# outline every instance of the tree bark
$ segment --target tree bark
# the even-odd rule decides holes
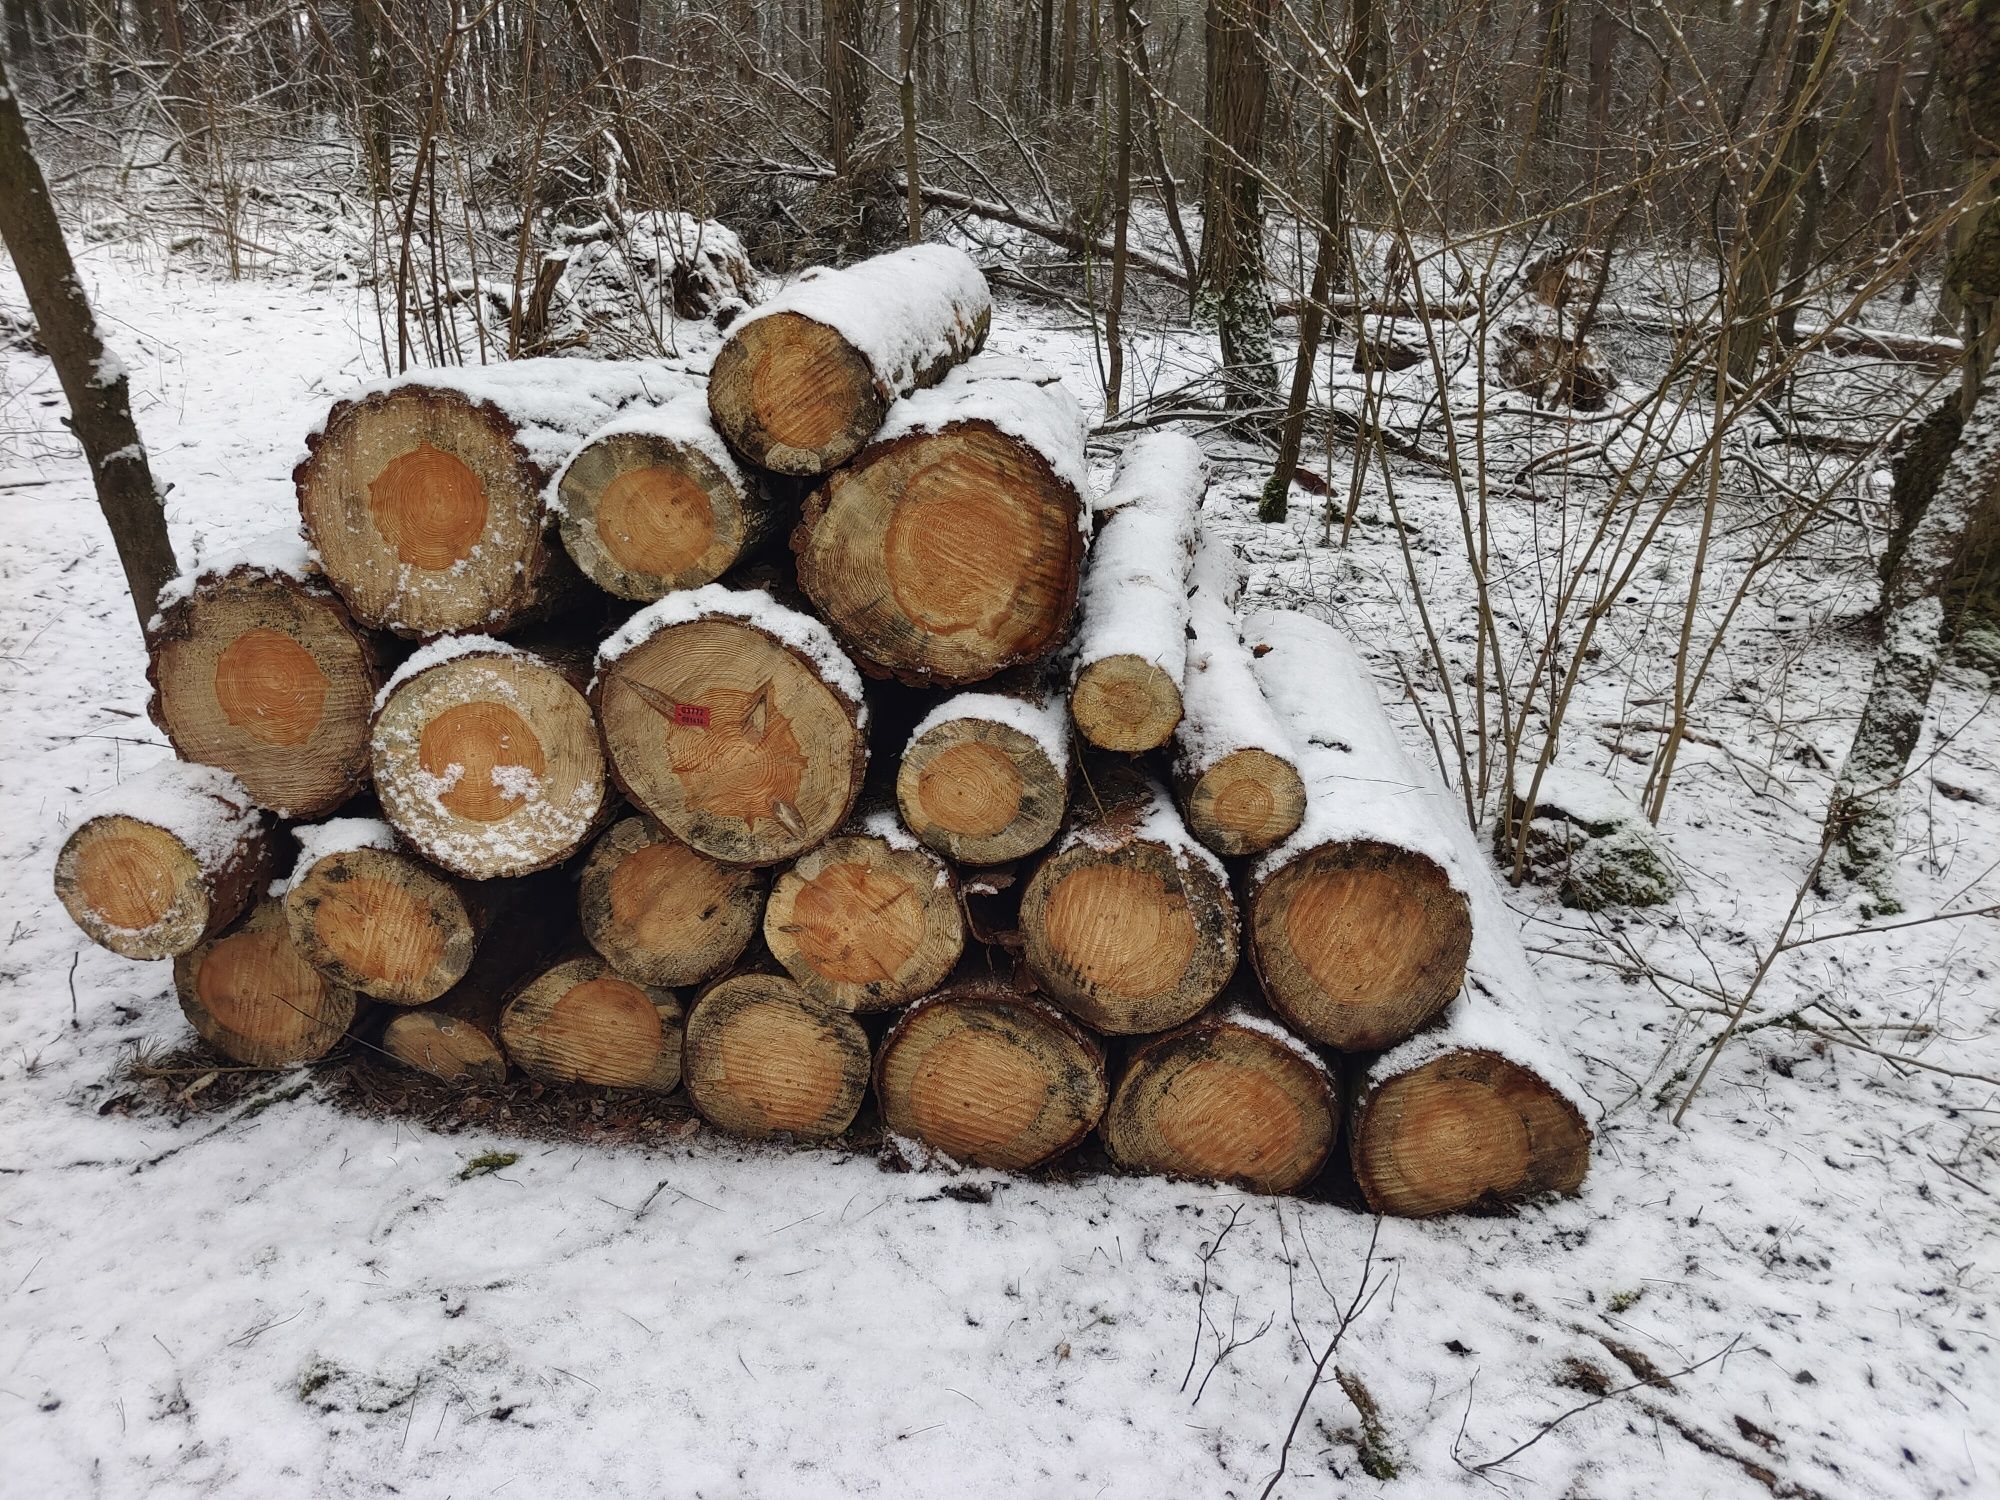
[[[1270,80],[1265,52],[1276,0],[1210,0],[1206,7],[1207,79],[1203,222],[1196,312],[1217,329],[1224,368],[1226,403],[1233,409],[1265,410],[1277,406],[1277,379],[1271,351],[1271,313],[1266,286],[1261,179]]]

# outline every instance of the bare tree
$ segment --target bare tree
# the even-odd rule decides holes
[[[1208,0],[1205,23],[1208,75],[1205,113],[1207,144],[1204,158],[1203,227],[1196,298],[1196,311],[1217,330],[1225,369],[1227,399],[1231,408],[1269,411],[1276,406],[1276,372],[1271,350],[1271,311],[1266,283],[1261,172],[1270,81],[1266,52],[1276,0]]]

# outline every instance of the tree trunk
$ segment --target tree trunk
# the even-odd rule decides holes
[[[837,179],[847,180],[852,172],[851,150],[863,127],[866,103],[866,66],[861,51],[862,12],[865,0],[823,0],[821,45],[823,80],[828,102],[828,157]]]
[[[763,877],[754,869],[724,865],[674,839],[644,817],[629,817],[613,825],[594,844],[580,878],[578,902],[585,938],[619,973],[651,986],[683,986],[704,983],[732,967],[759,930],[765,896]]]
[[[787,977],[753,972],[717,981],[702,994],[687,1017],[684,1080],[690,1100],[706,1121],[729,1133],[754,1139],[780,1135],[803,1141],[826,1140],[843,1134],[856,1116],[867,1088],[870,1056],[867,1036],[851,1013],[812,997]]]
[[[900,40],[899,102],[902,146],[904,162],[908,244],[915,245],[922,243],[923,213],[919,161],[916,62],[919,0],[897,0]]]
[[[1060,827],[1065,811],[1070,760],[1068,725],[1061,704],[981,693],[964,693],[945,701],[918,725],[901,756],[896,793],[903,823],[925,845],[953,861],[978,866],[1001,864],[1025,857],[1046,845]]]
[[[507,1057],[532,1079],[553,1084],[582,1084],[655,1093],[669,1093],[681,1082],[683,1009],[671,990],[642,985],[619,975],[595,953],[566,957],[530,978],[506,1004],[499,1017],[499,1037]]]
[[[281,902],[263,899],[235,926],[174,959],[174,980],[183,1012],[204,1042],[235,1062],[258,1068],[282,1068],[322,1058],[344,1038],[360,1010],[354,992],[326,980],[293,945]]]
[[[1210,0],[1205,9],[1208,70],[1202,240],[1195,310],[1217,329],[1221,344],[1227,404],[1233,409],[1266,410],[1277,405],[1276,374],[1271,352],[1271,317],[1266,285],[1260,169],[1263,159],[1269,76],[1264,50],[1275,0]]]
[[[1113,180],[1113,244],[1105,327],[1107,354],[1105,417],[1114,418],[1120,414],[1123,382],[1123,311],[1128,255],[1132,152],[1131,47],[1137,42],[1130,12],[1131,0],[1110,0],[1114,18],[1114,52],[1116,59],[1114,176]]]

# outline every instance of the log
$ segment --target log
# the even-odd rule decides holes
[[[504,1053],[530,1077],[545,1083],[592,1085],[660,1093],[671,1092],[680,1082],[683,1011],[671,990],[641,984],[617,974],[600,956],[591,953],[568,956],[532,975],[507,1002],[499,1016],[499,1037]]]
[[[896,783],[897,802],[904,825],[926,846],[956,862],[980,866],[999,864],[1022,858],[1045,846],[1060,828],[1066,808],[1070,764],[1069,727],[1060,703],[991,693],[967,692],[948,698],[917,723],[900,758]]]
[[[1094,774],[1092,790],[1073,804],[1070,829],[1026,885],[1019,912],[1027,965],[1049,997],[1099,1032],[1121,1035],[1161,1031],[1188,1021],[1216,998],[1236,968],[1239,953],[1237,911],[1222,863],[1190,836],[1162,787],[1132,768],[1107,763]]]
[[[228,1058],[251,1067],[282,1068],[319,1059],[335,1048],[354,1022],[359,1009],[354,991],[329,981],[305,959],[292,942],[281,902],[263,899],[230,929],[175,958],[174,979],[183,1012],[203,1041]]]
[[[976,265],[962,251],[942,245],[917,245],[866,260],[845,269],[815,268],[733,326],[714,363],[707,392],[713,424],[734,449],[759,467],[800,476],[822,475],[851,458],[879,429],[897,397],[933,385],[984,345],[992,310],[990,293]]]
[[[705,982],[731,968],[757,933],[765,902],[764,880],[757,870],[724,864],[687,846],[644,817],[628,817],[613,825],[595,843],[581,874],[578,901],[584,935],[592,947],[624,976],[650,986],[689,986]]]
[[[468,887],[437,872],[399,848],[393,828],[377,819],[344,818],[295,829],[301,851],[281,897],[293,942],[303,957],[331,981],[375,1000],[406,1006],[436,1000],[465,976],[485,925],[485,906]]]
[[[564,465],[555,482],[560,537],[570,557],[591,581],[618,598],[649,602],[677,589],[695,588],[715,581],[784,529],[790,509],[774,487],[743,470],[710,424],[704,394],[693,390],[660,407],[633,407],[590,435]]]
[[[242,551],[208,560],[167,585],[147,632],[150,715],[182,757],[237,774],[256,803],[284,817],[322,818],[363,789],[368,773],[367,736],[373,698],[383,675],[377,646],[357,625],[311,561],[302,537],[293,529],[253,543]]]
[[[955,882],[946,863],[917,843],[887,811],[869,817],[803,856],[774,882],[762,925],[766,946],[795,982],[814,998],[856,1013],[888,1009],[932,990],[954,970],[964,948],[964,929]]]
[[[1016,360],[984,355],[954,371],[938,385],[897,404],[874,442],[808,497],[791,539],[801,587],[834,631],[869,671],[919,686],[963,686],[1042,658],[1061,644],[1071,624],[1083,551],[1087,479],[1083,409],[1044,371]]]
[[[869,1043],[860,1025],[846,1009],[814,998],[785,976],[754,972],[730,976],[711,985],[696,1002],[688,1017],[684,1047],[684,1080],[690,1100],[706,1121],[731,1134],[753,1138],[786,1135],[799,1140],[826,1140],[845,1132],[858,1111],[869,1081]]]
[[[258,810],[240,780],[225,770],[170,761],[97,794],[83,805],[79,822],[58,853],[54,877],[55,893],[88,938],[122,957],[141,960],[169,958],[184,954],[237,919],[269,880],[274,862],[271,818]]]
[[[1109,1155],[1125,1170],[1244,1185],[1267,1194],[1293,1191],[1316,1177],[1335,1144],[1339,1120],[1337,1087],[1329,1070],[1309,1046],[1267,1018],[1236,1008],[1223,1008],[1138,1046],[1127,1060],[1099,1131]]]
[[[1575,1191],[1587,1169],[1591,1136],[1586,1097],[1549,1039],[1556,1033],[1527,964],[1516,925],[1451,793],[1407,760],[1382,712],[1366,668],[1338,632],[1306,616],[1272,611],[1245,620],[1245,637],[1270,648],[1258,661],[1259,680],[1298,744],[1309,797],[1308,817],[1294,841],[1265,859],[1281,863],[1287,850],[1310,851],[1353,833],[1376,845],[1391,830],[1406,855],[1421,846],[1434,869],[1447,872],[1470,938],[1463,946],[1464,985],[1440,1018],[1363,1069],[1348,1110],[1349,1153],[1361,1191],[1375,1212],[1411,1216],[1504,1207],[1544,1193]],[[1381,914],[1357,955],[1380,954],[1382,940],[1426,919],[1407,907],[1399,918]],[[1349,889],[1381,910],[1381,886]],[[1391,965],[1409,972],[1406,941]],[[1256,939],[1260,896],[1252,896],[1252,934]]]
[[[1082,595],[1082,621],[1075,644],[1070,710],[1084,739],[1101,749],[1135,753],[1156,749],[1167,741],[1183,714],[1180,686],[1186,668],[1188,615],[1187,582],[1196,531],[1197,510],[1207,486],[1208,468],[1198,443],[1178,432],[1152,431],[1137,436],[1126,449],[1114,485],[1096,502],[1096,529]]]
[[[1217,853],[1232,857],[1264,852],[1292,836],[1305,813],[1306,796],[1289,737],[1259,688],[1250,651],[1241,638],[1236,609],[1242,593],[1242,565],[1230,545],[1219,537],[1201,539],[1190,578],[1187,662],[1181,693],[1182,716],[1173,738],[1172,776],[1178,802],[1191,833]]]
[[[678,839],[711,858],[742,865],[768,865],[791,859],[818,844],[847,821],[867,767],[866,712],[859,675],[822,623],[778,604],[768,593],[711,586],[670,596],[638,613],[602,646],[594,694],[615,777],[632,801]]]
[[[591,706],[563,670],[546,658],[487,636],[449,637],[417,651],[381,691],[371,735],[373,778],[385,817],[420,855],[453,874],[476,880],[524,875],[560,863],[583,846],[608,814],[610,801],[603,754]]]
[[[1108,1094],[1102,1048],[1086,1031],[1028,991],[998,978],[966,975],[914,1005],[895,1022],[882,1043],[874,1070],[877,1099],[885,1127],[966,1164],[1017,1171],[1032,1168],[1078,1145],[1103,1116]]]
[[[448,632],[502,630],[557,608],[577,580],[551,530],[544,495],[550,477],[579,442],[629,402],[691,385],[689,376],[656,363],[534,359],[501,365],[428,370],[379,383],[335,404],[293,475],[305,530],[329,579],[362,625],[420,639]]]

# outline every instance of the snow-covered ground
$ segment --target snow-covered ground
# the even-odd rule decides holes
[[[136,628],[46,361],[14,349],[0,357],[0,889],[0,1490],[23,1496],[137,1495],[1246,1496],[1263,1491],[1339,1312],[1371,1285],[1293,1440],[1282,1495],[2000,1495],[2000,1350],[1995,1341],[2000,945],[1992,920],[1942,921],[1817,942],[1778,957],[1757,1015],[1801,1014],[1738,1037],[1678,1130],[1668,1120],[1688,1068],[1774,937],[1816,847],[1816,825],[1866,677],[1866,640],[1838,627],[1866,602],[1865,563],[1838,555],[1786,573],[1746,606],[1702,703],[1663,826],[1688,888],[1672,906],[1591,919],[1527,890],[1507,896],[1522,919],[1552,1020],[1604,1115],[1582,1197],[1502,1219],[1380,1224],[1345,1208],[1087,1171],[1051,1181],[886,1170],[870,1156],[744,1148],[704,1131],[641,1148],[461,1132],[334,1107],[312,1073],[257,1084],[208,1113],[131,1112],[133,1062],[183,1043],[167,965],[130,965],[85,944],[50,895],[50,865],[76,798],[158,760]],[[85,278],[125,363],[182,553],[263,533],[286,516],[300,435],[373,366],[374,307],[349,284],[209,278],[128,247],[89,244]],[[1285,528],[1254,522],[1255,468],[1221,451],[1213,510],[1254,555],[1252,598],[1302,599],[1352,631],[1393,700],[1421,654],[1395,537],[1370,482],[1350,551],[1325,548],[1310,499]],[[1938,742],[1907,821],[1906,921],[1996,900],[2000,757],[1985,681],[1957,672],[1939,686]],[[1632,786],[1643,772],[1603,746],[1653,684],[1630,680],[1637,625],[1609,630],[1601,677],[1583,684],[1573,741]],[[1433,599],[1465,607],[1451,494],[1419,472],[1398,493]],[[1495,498],[1495,554],[1524,589],[1563,532],[1556,507]],[[1094,391],[1088,333],[1006,305],[992,345],[1066,364],[1080,393]],[[1676,536],[1641,585],[1671,600],[1690,549]],[[1841,933],[1854,914],[1808,909],[1806,932]],[[510,1166],[465,1175],[484,1152],[519,1153]],[[1163,343],[1140,368],[1186,362]]]

